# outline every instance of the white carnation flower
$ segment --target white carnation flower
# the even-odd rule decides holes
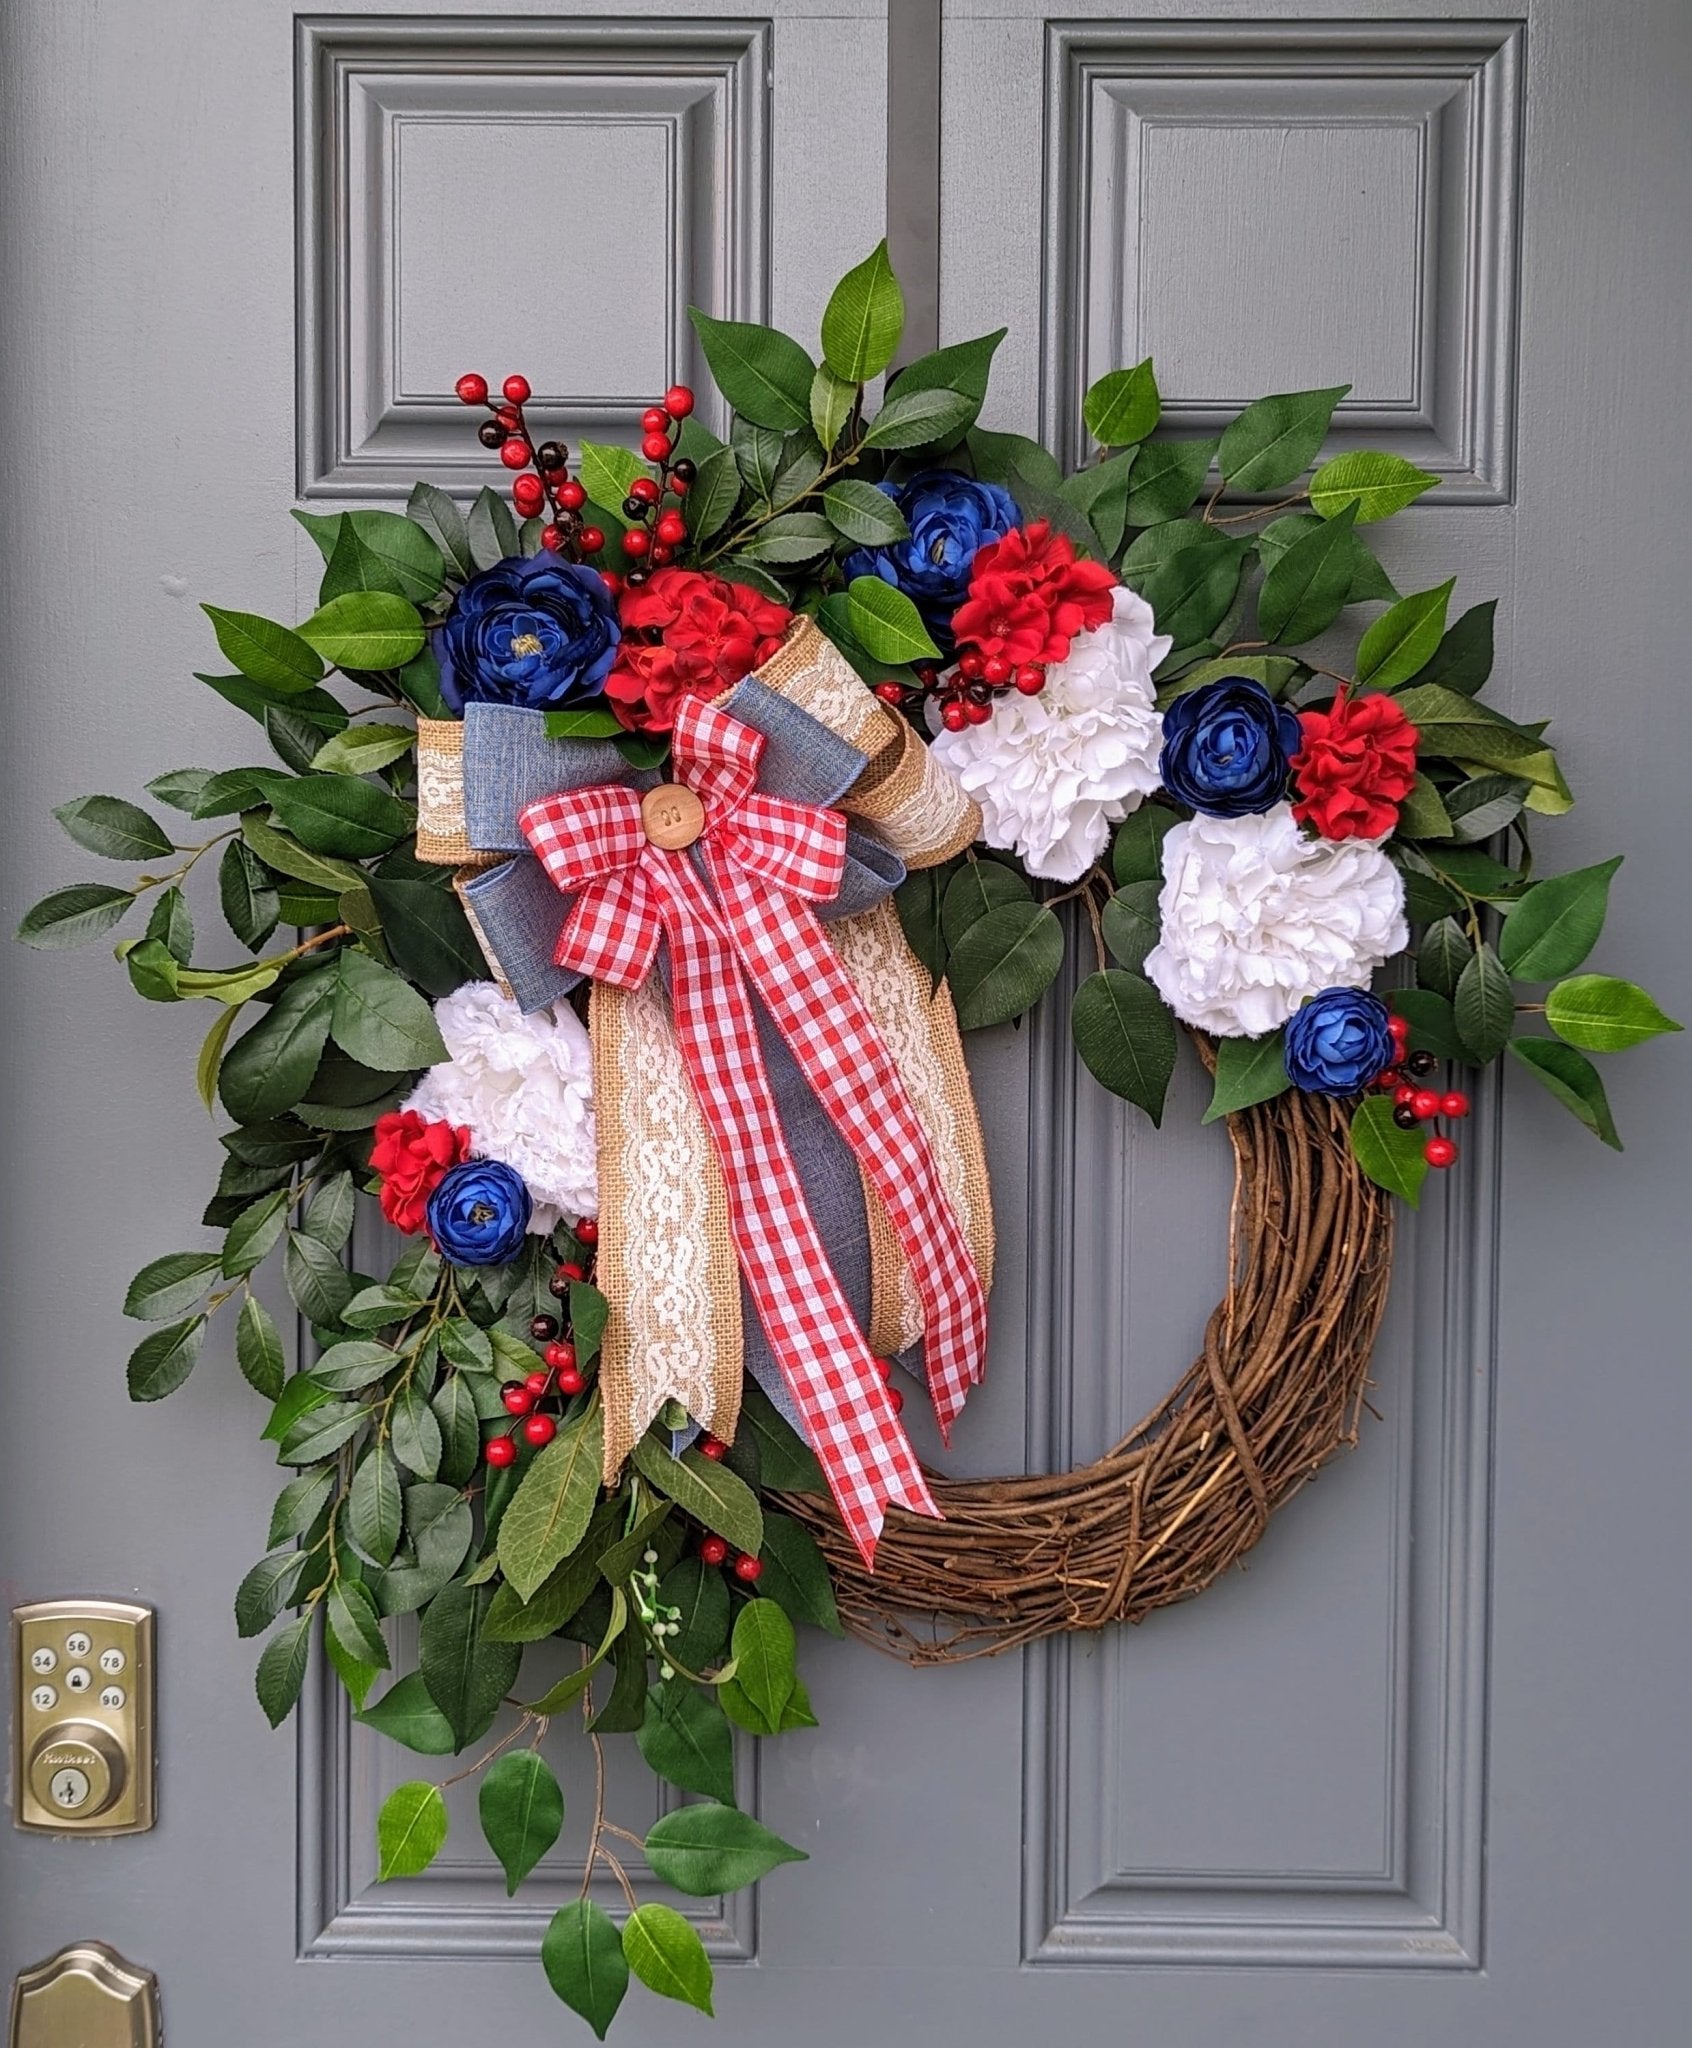
[[[1157,788],[1163,723],[1156,709],[1152,670],[1170,649],[1170,638],[1155,633],[1152,609],[1126,586],[1113,591],[1113,618],[1077,635],[1066,658],[1050,668],[1044,690],[1031,697],[1012,692],[996,699],[989,722],[935,735],[931,750],[982,807],[986,843],[1019,854],[1030,874],[1062,883],[1078,880],[1105,850],[1111,828]]]
[[[562,1218],[574,1220],[597,1213],[596,1149],[591,1044],[586,1030],[567,1002],[526,1015],[494,983],[470,983],[436,1002],[434,1014],[451,1059],[428,1070],[405,1105],[426,1117],[469,1128],[474,1155],[505,1163],[523,1177],[534,1203],[530,1231],[546,1236]]]
[[[1359,839],[1335,842],[1305,836],[1285,803],[1264,814],[1230,818],[1202,815],[1174,827],[1163,840],[1160,942],[1146,958],[1144,970],[1175,1014],[1190,1025],[1224,1037],[1259,1036],[1281,1026],[1308,997],[1332,987],[1367,987],[1374,969],[1409,944],[1401,877],[1377,844]]]

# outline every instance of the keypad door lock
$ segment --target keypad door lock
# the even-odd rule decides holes
[[[147,1830],[154,1824],[153,1707],[153,1611],[145,1606],[111,1601],[73,1600],[29,1604],[12,1610],[15,1684],[13,1802],[16,1825],[28,1829],[85,1835],[112,1835]]]

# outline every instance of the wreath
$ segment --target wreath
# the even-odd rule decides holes
[[[470,1751],[485,1836],[515,1889],[558,1839],[565,1793],[541,1746],[553,1716],[633,1737],[651,1770],[687,1796],[638,1837],[594,1807],[582,1895],[553,1916],[541,1953],[552,1988],[602,2036],[634,1976],[708,2012],[713,1970],[690,1919],[633,1881],[711,1897],[802,1855],[736,1806],[733,1738],[813,1726],[794,1625],[853,1630],[923,1662],[1137,1618],[1210,1582],[1356,1427],[1390,1270],[1393,1208],[1457,1160],[1472,1071],[1508,1054],[1605,1144],[1620,1146],[1595,1060],[1677,1027],[1638,985],[1587,969],[1619,859],[1549,877],[1535,870],[1529,830],[1572,800],[1547,730],[1488,706],[1493,604],[1447,616],[1455,581],[1400,595],[1366,537],[1437,481],[1395,454],[1319,456],[1341,388],[1261,398],[1212,439],[1163,438],[1152,363],[1111,372],[1084,395],[1094,457],[1071,476],[1034,440],[979,425],[999,332],[923,355],[890,376],[904,305],[883,245],[841,281],[822,316],[820,362],[783,332],[692,313],[721,439],[680,384],[644,414],[637,448],[547,439],[527,380],[457,382],[509,484],[468,506],[418,482],[405,508],[293,514],[324,556],[319,606],[298,626],[207,604],[226,671],[202,679],[262,731],[272,762],[156,775],[152,808],[93,794],[54,813],[87,852],[144,869],[130,884],[77,882],[31,908],[19,935],[44,948],[95,939],[147,905],[116,954],[143,999],[211,1005],[196,1078],[226,1156],[202,1223],[216,1242],[154,1259],[129,1286],[134,1399],[173,1393],[223,1312],[287,1479],[234,1605],[272,1724],[292,1711],[318,1634],[360,1721],[429,1758]],[[963,1482],[924,1471],[899,1416],[921,1387],[948,1430],[981,1372],[993,1223],[960,1034],[1021,1018],[1074,950],[1073,1045],[1095,1081],[1159,1121],[1184,1026],[1209,1071],[1237,1162],[1227,1285],[1194,1364],[1150,1416],[1100,1460],[1070,1473]],[[381,1877],[421,1873],[447,1836],[442,1783],[422,1776],[389,1794],[378,1820]],[[220,916],[247,959],[197,962],[198,885],[214,860]],[[380,1235],[354,1226],[369,1192],[404,1248],[362,1272]],[[300,1323],[295,1370],[273,1309],[273,1253]],[[417,1614],[417,1667],[395,1674],[389,1618]],[[602,1864],[626,1895],[620,1923],[588,1895]]]

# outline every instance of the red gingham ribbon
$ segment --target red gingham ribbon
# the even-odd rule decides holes
[[[749,977],[814,1093],[863,1168],[894,1226],[922,1301],[929,1385],[943,1436],[982,1370],[987,1314],[977,1269],[939,1177],[927,1137],[879,1031],[810,906],[837,894],[844,870],[846,829],[842,815],[756,791],[763,736],[698,697],[687,697],[675,723],[672,772],[703,800],[706,882],[687,853],[661,850],[646,839],[638,793],[619,783],[560,793],[525,807],[518,823],[557,887],[575,896],[555,956],[558,964],[620,987],[637,987],[651,969],[661,935],[669,941],[677,1037],[723,1170],[738,1256],[758,1313],[849,1530],[868,1563],[889,1500],[926,1515],[938,1512],[818,1234],[782,1130],[758,1042]]]

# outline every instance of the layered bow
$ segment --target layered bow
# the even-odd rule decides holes
[[[937,1512],[889,1394],[830,1264],[785,1138],[760,1049],[750,982],[817,1099],[858,1161],[894,1228],[923,1303],[925,1367],[943,1435],[981,1374],[986,1335],[985,1299],[975,1264],[940,1179],[927,1137],[879,1031],[811,908],[839,891],[846,858],[846,824],[840,813],[757,790],[763,735],[701,699],[688,697],[675,722],[672,783],[642,795],[617,782],[550,795],[522,809],[518,824],[555,886],[572,899],[554,957],[559,966],[626,989],[643,983],[666,940],[677,1039],[724,1175],[736,1250],[750,1295],[851,1535],[869,1560],[889,1501],[926,1515]]]

